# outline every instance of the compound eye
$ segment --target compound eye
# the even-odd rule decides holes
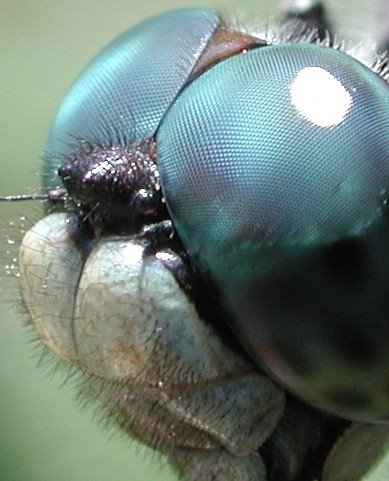
[[[56,116],[46,147],[47,157],[44,173],[45,187],[56,187],[58,183],[57,169],[64,161],[64,157],[83,140],[94,146],[103,146],[140,141],[153,135],[163,116],[173,100],[187,80],[210,37],[220,23],[218,15],[212,10],[193,8],[167,12],[146,20],[126,32],[101,52],[91,63],[79,77],[65,98]]]
[[[389,88],[383,80],[345,54],[331,49],[312,45],[286,44],[273,47],[261,48],[231,58],[210,69],[185,89],[170,109],[159,130],[158,141],[159,165],[166,195],[173,217],[192,253],[202,252],[202,258],[211,257],[214,249],[218,250],[255,231],[255,238],[262,243],[276,241],[284,244],[306,241],[327,242],[356,232],[372,220],[381,201],[389,172],[388,154],[389,138]]]
[[[177,230],[199,269],[212,283],[231,315],[233,329],[253,358],[275,376],[290,390],[319,407],[351,419],[382,420],[389,416],[389,400],[387,372],[389,357],[388,299],[389,273],[389,226],[386,205],[389,186],[389,87],[385,80],[345,53],[317,45],[284,44],[260,48],[227,59],[207,71],[184,89],[169,110],[158,131],[157,142],[159,168],[166,201]]]

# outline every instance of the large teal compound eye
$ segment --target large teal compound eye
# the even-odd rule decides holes
[[[389,87],[385,80],[343,52],[315,45],[301,44],[284,44],[256,49],[221,62],[195,80],[178,96],[161,124],[157,137],[158,161],[164,193],[175,227],[199,270],[209,281],[230,313],[232,328],[252,357],[290,390],[315,406],[350,419],[381,421],[389,419],[389,218],[387,207],[389,184]]]
[[[137,142],[150,137],[154,134],[164,114],[189,77],[207,43],[220,22],[218,14],[212,10],[197,8],[187,8],[163,13],[142,22],[126,32],[103,50],[81,74],[63,101],[57,114],[46,146],[47,160],[44,170],[44,179],[45,187],[56,187],[58,183],[57,169],[64,161],[69,152],[77,146],[80,140],[96,145],[128,144],[130,142]]]

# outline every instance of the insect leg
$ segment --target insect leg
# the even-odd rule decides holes
[[[296,19],[296,18],[305,22],[308,28],[314,28],[318,30],[319,36],[321,38],[325,38],[328,33],[332,31],[331,23],[328,19],[326,9],[323,4],[324,2],[320,0],[283,0],[281,3],[281,13],[286,21],[292,19]]]
[[[387,51],[389,56],[389,11],[388,4],[387,0],[379,0],[377,7],[376,18],[377,28],[375,29],[376,33],[376,39],[379,51]]]

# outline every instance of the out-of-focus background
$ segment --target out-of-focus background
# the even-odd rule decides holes
[[[0,194],[27,193],[39,189],[39,174],[46,136],[53,116],[63,96],[78,74],[97,52],[131,25],[151,15],[164,10],[186,6],[217,6],[217,2],[201,0],[186,1],[118,0],[114,2],[106,0],[36,0],[32,2],[17,0],[0,0]],[[51,378],[49,369],[37,368],[39,352],[30,341],[32,337],[23,317],[12,306],[18,302],[17,281],[7,277],[0,285],[0,481],[115,481],[176,480],[175,476],[159,457],[120,435],[109,436],[93,417],[91,410],[80,408],[71,384],[61,387],[62,377],[58,375]],[[14,205],[3,203],[0,207],[0,229],[9,231],[10,238],[18,240],[18,228],[8,227],[8,223],[25,214],[29,220],[40,218],[40,203]],[[248,18],[275,15],[274,1],[257,0],[223,1],[223,10],[229,4],[232,13],[238,7]],[[17,249],[6,242],[2,232],[0,238],[0,269],[12,260],[6,253],[9,247],[15,255]]]

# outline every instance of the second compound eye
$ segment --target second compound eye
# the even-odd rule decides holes
[[[231,314],[233,329],[253,358],[263,365],[290,389],[317,406],[347,417],[368,420],[387,417],[388,396],[385,392],[388,343],[386,287],[389,283],[385,257],[389,261],[386,205],[389,186],[389,87],[384,79],[345,53],[321,46],[291,43],[256,49],[221,62],[189,84],[176,99],[163,120],[157,135],[157,157],[164,196],[176,229],[200,271],[210,279]],[[369,252],[369,257],[361,260],[362,270],[356,268],[341,277],[322,254],[338,244],[362,246],[357,252]],[[351,360],[346,348],[354,330],[377,356],[369,365],[370,382],[367,390],[365,368]],[[326,391],[338,392],[360,392],[368,401],[355,409],[328,398]],[[293,359],[304,359],[311,372],[301,372]],[[295,353],[287,358],[284,352]]]
[[[384,190],[389,177],[389,117],[388,86],[384,80],[344,53],[315,45],[285,44],[256,50],[230,58],[213,67],[188,86],[176,100],[161,125],[157,141],[159,167],[166,197],[171,213],[192,253],[206,249],[211,259],[210,240],[226,248],[245,238],[262,243],[280,242],[284,244],[307,242],[325,242],[356,233],[372,221],[385,195]]]

